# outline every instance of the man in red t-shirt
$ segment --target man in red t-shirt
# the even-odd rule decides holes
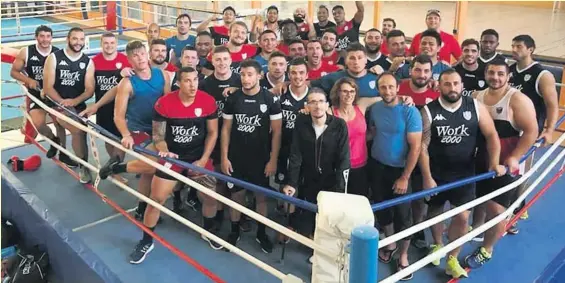
[[[436,30],[440,35],[442,43],[441,49],[438,54],[440,60],[445,62],[451,66],[451,55],[457,60],[462,56],[462,51],[460,45],[453,35],[444,32],[440,30],[441,19],[441,15],[439,10],[429,10],[426,15],[426,24],[428,29]],[[420,49],[421,33],[417,33],[413,38],[409,51],[410,51],[410,55],[414,56],[420,54]]]
[[[150,65],[165,71],[169,72],[169,76],[173,76],[171,74],[177,71],[177,69],[175,65],[166,61],[167,53],[167,48],[165,40],[161,39],[156,39],[151,42],[150,47]]]
[[[337,41],[337,33],[334,28],[327,28],[323,33],[321,39],[322,48],[323,52],[323,61],[330,65],[337,65],[340,58],[340,54],[336,51]]]
[[[439,97],[439,92],[429,88],[429,83],[432,79],[432,62],[430,57],[426,55],[417,55],[412,61],[410,65],[410,79],[402,81],[399,87],[398,95],[411,96],[418,109],[420,109],[427,104]]]
[[[316,80],[323,76],[341,70],[335,65],[331,65],[324,61],[323,58],[322,43],[318,40],[311,40],[307,45],[307,50],[308,80]]]
[[[227,44],[231,35],[231,24],[235,22],[236,18],[236,10],[231,6],[227,6],[229,7],[224,8],[222,14],[222,25],[215,25],[208,27],[211,22],[219,20],[218,16],[214,14],[209,19],[205,20],[196,27],[196,32],[200,32],[208,30],[213,38],[215,46]]]

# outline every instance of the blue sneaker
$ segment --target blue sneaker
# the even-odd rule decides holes
[[[473,254],[470,255],[465,258],[465,262],[468,267],[472,269],[477,269],[481,267],[491,259],[492,255],[485,250],[484,247],[480,247],[480,248],[476,250]]]

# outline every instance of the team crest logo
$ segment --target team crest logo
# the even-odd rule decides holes
[[[503,108],[501,107],[497,107],[496,110],[497,114],[501,114],[503,110]]]
[[[472,116],[471,112],[469,111],[465,111],[463,112],[463,116],[466,120],[470,120]]]
[[[279,172],[278,177],[279,181],[283,181],[284,179],[284,174],[280,173]]]
[[[166,162],[162,165],[165,167],[169,169],[173,168],[172,167],[172,164],[168,162]]]
[[[229,182],[227,182],[227,186],[229,189],[233,189],[234,185],[233,183]]]
[[[531,75],[527,74],[524,76],[524,81],[529,81],[531,79]]]
[[[327,74],[327,72],[323,72],[322,71],[321,76],[326,76]]]
[[[344,29],[346,31],[350,28],[347,26],[345,26]]]
[[[375,81],[371,81],[369,82],[369,86],[371,89],[375,89],[376,85],[376,82]]]
[[[513,77],[513,73],[511,72],[510,71],[509,78],[512,78]]]
[[[83,69],[87,66],[86,65],[84,62],[80,62],[79,65],[80,68]]]
[[[485,82],[486,81],[481,80],[478,81],[478,86],[482,88],[483,86],[484,88]]]
[[[260,104],[260,111],[264,113],[267,111],[267,105],[265,104]]]
[[[242,54],[242,59],[246,59],[247,58],[247,54],[245,53]]]
[[[121,69],[122,67],[122,63],[121,62],[117,62],[115,65],[117,69]]]
[[[194,111],[195,115],[198,117],[200,117],[202,114],[202,108],[196,108]]]
[[[439,78],[439,74],[433,74],[433,79],[437,81]]]
[[[333,65],[335,63],[332,61],[328,61],[329,66],[330,65]]]
[[[274,102],[276,102],[281,98],[278,96],[274,96],[273,99]]]
[[[426,98],[425,99],[425,104],[427,104],[433,101],[434,100],[428,97]]]

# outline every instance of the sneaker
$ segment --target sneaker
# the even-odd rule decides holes
[[[113,171],[113,167],[119,163],[119,158],[116,156],[114,156],[110,158],[104,166],[100,168],[99,173],[99,175],[101,179],[106,179],[106,178],[114,173]]]
[[[222,245],[214,241],[203,235],[202,234],[202,239],[209,243],[210,247],[215,250],[220,250],[224,248]]]
[[[144,261],[148,253],[152,251],[154,247],[154,246],[153,242],[147,243],[140,241],[136,246],[134,250],[130,255],[130,259],[129,262],[133,264],[138,264]]]
[[[79,163],[75,161],[65,154],[63,153],[59,153],[59,161],[66,165],[67,167],[71,168],[75,168],[79,166]]]
[[[234,246],[237,246],[237,243],[240,239],[240,235],[239,233],[235,233],[231,232],[228,234],[227,241],[228,243]],[[224,250],[228,251],[230,250],[226,249]]]
[[[273,245],[271,241],[267,235],[257,235],[256,240],[260,245],[263,252],[268,254],[273,252]]]
[[[468,274],[466,270],[462,268],[459,262],[456,258],[451,255],[450,255],[447,260],[445,273],[455,279],[462,277],[468,277]]]
[[[478,235],[472,239],[472,241],[477,242],[483,242],[484,240],[484,233],[482,233]],[[470,233],[473,229],[473,227],[471,226],[469,226],[469,231]]]
[[[513,235],[515,235],[519,233],[519,230],[517,226],[517,222],[515,222],[511,227],[507,229],[507,233]]]
[[[80,183],[84,184],[91,183],[92,181],[92,177],[89,169],[85,166],[80,166],[79,169],[79,179]]]
[[[480,247],[479,249],[475,250],[475,252],[465,258],[465,262],[468,267],[472,269],[477,269],[479,268],[490,260],[492,255],[487,252],[484,248],[485,247]]]
[[[397,263],[397,272],[401,272],[400,271],[407,268],[409,266],[403,266],[400,264],[400,260],[398,260]],[[412,279],[413,278],[413,274],[412,273],[408,275],[401,279],[399,280],[402,281],[407,281]]]
[[[198,198],[194,198],[196,199],[186,199],[185,203],[187,207],[188,207],[194,211],[197,212],[200,210],[201,206],[201,204]]]
[[[431,249],[428,255],[434,253],[435,253],[443,247],[442,245],[438,245],[432,244],[434,245],[430,245],[430,249]],[[431,263],[435,266],[439,266],[441,261],[441,258],[442,258],[446,255],[442,255],[442,257],[436,260],[435,260]]]
[[[521,220],[527,220],[529,217],[527,209],[520,217]]]
[[[54,157],[58,153],[58,149],[52,145],[51,145],[46,153],[46,157],[50,159]],[[51,140],[55,143],[56,143],[60,145],[60,141],[58,137],[55,137]]]
[[[426,240],[424,231],[420,231],[416,233],[412,241],[411,242],[413,245],[414,246],[419,249],[423,249],[428,247]]]
[[[182,202],[182,200],[179,200],[174,198],[173,201],[173,212],[180,214],[184,209]]]
[[[242,232],[247,232],[251,231],[251,222],[247,216],[248,215],[242,215],[240,219],[240,228]]]

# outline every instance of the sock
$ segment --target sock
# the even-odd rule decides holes
[[[178,191],[174,191],[174,200],[180,202],[181,202],[181,190],[176,190]]]
[[[145,243],[152,243],[153,241],[153,239],[151,235],[144,231],[143,233],[143,237],[142,242]],[[155,227],[146,227],[152,231],[156,230],[155,229]]]
[[[147,205],[147,203],[145,202],[140,201],[138,204],[137,211],[137,213],[142,215],[143,216],[145,212]]]
[[[219,224],[223,222],[224,218],[224,211],[223,209],[221,210],[217,210],[216,214],[214,218],[215,222]]]
[[[112,172],[116,174],[122,173],[126,173],[127,171],[127,163],[119,163],[121,164],[117,164],[112,167]]]
[[[197,199],[197,190],[193,188],[190,188],[189,191],[188,195],[188,199],[193,200]]]
[[[239,221],[232,221],[231,224],[231,233],[239,234],[240,230],[239,224],[240,225]]]
[[[211,218],[203,217],[203,225],[205,230],[209,231],[213,229],[215,225],[215,223],[214,218]]]
[[[266,236],[265,228],[265,224],[259,223],[257,223],[258,228],[257,229],[257,234],[258,238],[260,236]]]

